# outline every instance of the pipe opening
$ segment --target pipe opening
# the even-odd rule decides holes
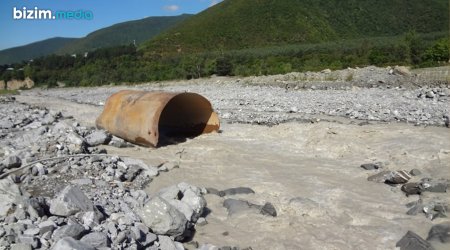
[[[190,93],[183,93],[172,98],[166,105],[162,111],[160,116],[158,125],[159,139],[158,146],[187,141],[186,138],[193,138],[203,133],[218,129],[218,125],[207,123],[211,120],[214,120],[216,116],[212,109],[211,105],[208,100],[198,94]]]

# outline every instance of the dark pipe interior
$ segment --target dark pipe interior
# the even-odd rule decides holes
[[[190,138],[201,135],[212,113],[211,107],[208,101],[199,95],[188,93],[183,94],[180,94],[171,99],[162,111],[159,121],[159,141],[158,145],[162,145],[170,143],[185,141],[186,138]]]

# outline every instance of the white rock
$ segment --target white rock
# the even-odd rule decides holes
[[[136,209],[136,212],[140,217],[143,223],[151,229],[153,233],[174,236],[179,236],[183,234],[186,228],[187,222],[186,217],[167,201],[160,197],[156,196],[146,203],[143,208]]]
[[[105,131],[101,130],[97,130],[85,137],[87,143],[91,146],[96,146],[109,143],[109,142],[111,139],[112,138],[110,134]]]
[[[68,142],[72,143],[70,144],[79,145],[83,145],[84,143],[84,139],[74,132],[69,132],[66,137]]]

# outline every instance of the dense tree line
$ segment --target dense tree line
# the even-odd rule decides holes
[[[238,75],[243,76],[256,75],[280,74],[295,71],[310,71],[321,70],[325,68],[336,69],[359,66],[374,65],[382,66],[399,64],[419,67],[443,65],[449,61],[449,40],[447,34],[433,34],[421,35],[414,32],[410,32],[402,36],[353,40],[337,42],[306,45],[293,45],[230,51],[218,51],[205,53],[164,56],[152,53],[148,54],[132,45],[101,49],[85,54],[74,56],[67,55],[63,56],[52,55],[17,64],[0,66],[0,75],[3,80],[31,78],[39,85],[55,86],[59,83],[63,83],[67,86],[84,86],[143,82],[176,79],[186,79],[203,77],[213,75]]]

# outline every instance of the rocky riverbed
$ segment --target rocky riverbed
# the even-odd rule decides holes
[[[346,82],[338,81],[318,81],[313,79],[326,79],[327,73],[319,73],[309,81],[298,80],[303,78],[296,75],[301,73],[295,73],[279,76],[253,77],[241,79],[233,78],[222,78],[200,79],[184,82],[176,82],[152,83],[147,85],[107,87],[40,90],[36,89],[27,94],[34,96],[42,96],[52,98],[60,98],[74,102],[102,106],[109,95],[122,89],[154,90],[181,92],[187,91],[202,94],[210,100],[222,119],[228,122],[267,125],[274,125],[289,121],[309,121],[316,118],[336,120],[337,117],[351,118],[357,121],[392,122],[403,122],[418,125],[434,125],[443,126],[448,123],[449,115],[450,89],[446,82],[440,81],[432,81],[419,87],[409,84],[412,81],[419,81],[418,77],[390,74],[390,69],[371,67],[363,69],[354,70],[355,80]],[[345,77],[348,72],[338,72]],[[288,81],[284,79],[295,79]]]
[[[331,249],[447,249],[449,242],[448,208],[450,201],[447,192],[450,176],[450,136],[448,128],[449,98],[448,85],[432,84],[427,87],[404,86],[411,76],[402,76],[387,69],[365,69],[384,77],[384,84],[377,80],[376,86],[355,84],[342,87],[337,82],[328,83],[333,88],[297,79],[286,85],[276,81],[290,76],[243,79],[213,78],[188,82],[93,88],[36,90],[26,91],[15,97],[0,97],[0,248],[13,249],[219,249]],[[221,133],[204,135],[178,144],[155,149],[140,148],[93,127],[107,97],[112,93],[124,88],[197,92],[207,97],[219,113],[223,122]],[[355,79],[375,78],[356,71]]]

